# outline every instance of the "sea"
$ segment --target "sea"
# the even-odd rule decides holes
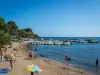
[[[100,75],[100,43],[91,43],[93,44],[87,43],[71,43],[73,44],[69,46],[67,45],[32,45],[32,49],[33,51],[36,47],[37,49],[37,53],[42,56],[46,58],[56,60],[61,62],[65,64],[69,64],[70,66],[80,68],[84,70],[95,74],[96,75]],[[61,40],[80,39],[96,40],[100,41],[100,37],[42,37],[40,38],[46,39]],[[66,61],[65,58],[66,55],[70,56],[71,60],[72,61]],[[96,61],[97,57],[99,59],[99,63],[98,68],[96,65]]]

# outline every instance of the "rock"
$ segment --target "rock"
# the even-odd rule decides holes
[[[65,67],[61,68],[65,70],[70,70],[70,68]]]

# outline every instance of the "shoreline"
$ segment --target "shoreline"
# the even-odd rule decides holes
[[[41,60],[49,60],[55,63],[60,64],[65,67],[62,67],[65,68],[67,67],[70,68],[77,70],[79,70],[80,72],[84,72],[90,75],[96,75],[92,72],[86,71],[84,69],[83,70],[81,66],[76,67],[72,64],[68,63],[70,64],[67,64],[63,62],[58,60],[52,59],[45,57],[37,57]],[[30,52],[30,49],[28,45],[30,44],[28,44],[26,45],[27,49],[29,49]],[[82,70],[80,70],[80,69],[81,69]]]
[[[12,44],[12,48],[10,48],[7,50],[8,52],[13,51],[14,53],[13,48],[19,47],[17,48],[19,49],[16,53],[16,61],[14,65],[13,71],[8,73],[7,75],[30,75],[30,72],[27,72],[25,69],[28,65],[33,64],[38,66],[38,67],[43,71],[38,74],[40,75],[95,75],[93,74],[79,69],[73,68],[69,66],[65,66],[65,65],[61,63],[56,61],[57,60],[50,60],[49,62],[47,58],[44,59],[43,57],[43,59],[39,57],[34,60],[30,60],[24,59],[28,57],[28,52],[29,48],[28,48],[26,43],[24,46],[24,44],[17,42],[13,42]],[[2,62],[0,62],[0,67],[3,68],[10,68],[9,63],[10,62],[4,61]],[[37,74],[33,74],[36,75],[37,75]]]

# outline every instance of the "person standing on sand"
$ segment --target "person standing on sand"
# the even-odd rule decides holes
[[[11,59],[9,60],[11,69],[12,72],[13,66],[13,60]]]
[[[31,59],[32,61],[32,52],[29,52],[29,61]]]
[[[10,58],[9,62],[10,62],[11,71],[12,71],[15,60],[15,58],[14,54],[10,54]]]

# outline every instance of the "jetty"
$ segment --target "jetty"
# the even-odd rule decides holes
[[[34,41],[33,44],[42,45],[71,45],[72,43],[68,41],[56,40],[36,40],[38,41]]]
[[[98,40],[94,40],[80,39],[70,39],[64,40],[60,40],[46,39],[32,39],[28,38],[27,40],[26,38],[22,40],[25,42],[30,43],[36,45],[72,45],[74,43],[92,43],[90,44],[96,43],[100,43],[100,41]]]

